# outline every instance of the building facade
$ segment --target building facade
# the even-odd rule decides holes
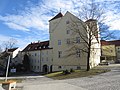
[[[87,31],[89,28],[87,26],[86,22],[81,21],[81,20],[69,12],[65,12],[67,13],[64,16],[60,13],[59,13],[53,18],[49,21],[49,25],[50,41],[50,47],[53,48],[53,70],[56,71],[68,69],[68,70],[73,69],[86,69],[87,67],[87,54],[82,50],[87,50],[86,43],[84,41],[88,42],[88,37],[89,39],[88,32],[87,34],[85,28],[88,28]],[[90,63],[89,63],[91,68],[97,66],[100,62],[100,54],[101,56],[100,47],[100,39],[94,36],[91,42],[95,44],[90,45],[92,46],[91,47]],[[81,33],[81,35],[84,35],[84,39],[80,37],[79,33]],[[78,31],[80,32],[76,33],[78,29]],[[99,36],[98,34],[97,36]],[[97,28],[97,25],[96,26]],[[85,41],[84,40],[85,38]]]
[[[49,41],[45,41],[43,42],[38,42],[29,44],[22,52],[22,56],[24,59],[24,55],[27,54],[29,58],[30,64],[30,70],[36,72],[52,72],[52,51],[51,53],[52,49],[53,48],[49,48]]]
[[[87,67],[87,49],[85,41],[88,42],[89,40],[89,36],[87,32],[85,31],[89,31],[88,23],[89,24],[95,24],[94,30],[91,34],[99,30],[98,27],[96,20],[89,20],[85,22],[84,22],[69,12],[65,12],[67,13],[63,16],[61,12],[54,17],[50,20],[49,21],[49,28],[50,40],[48,41],[33,43],[29,44],[22,52],[23,58],[25,54],[27,54],[30,60],[30,67],[32,71],[37,72],[48,72],[65,70],[76,69],[86,69]],[[89,61],[90,68],[97,66],[100,62],[100,57],[101,53],[100,48],[100,41],[99,37],[100,37],[98,33],[94,33],[96,34],[92,36],[91,44],[90,57],[90,63]],[[82,34],[80,35],[84,35],[84,39],[79,35],[78,31]]]
[[[108,60],[106,61],[111,62],[112,61],[114,63],[120,62],[120,40],[115,40],[109,41],[101,40],[101,41],[102,55],[103,56],[101,56],[103,60]]]

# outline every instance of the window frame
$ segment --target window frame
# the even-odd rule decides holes
[[[80,43],[80,37],[76,37],[76,43]]]
[[[62,41],[60,40],[58,40],[58,45],[61,45],[62,43]]]

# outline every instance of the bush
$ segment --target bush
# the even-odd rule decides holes
[[[66,75],[71,73],[66,69],[67,70],[63,70],[63,74]]]
[[[71,68],[70,71],[71,73],[75,71]]]

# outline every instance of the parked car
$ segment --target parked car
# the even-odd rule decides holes
[[[104,60],[100,63],[98,64],[100,65],[109,65],[110,63],[105,60]]]

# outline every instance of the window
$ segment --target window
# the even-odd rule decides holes
[[[46,57],[46,61],[48,61],[48,57]]]
[[[36,66],[34,66],[34,69],[36,69]]]
[[[58,51],[58,58],[61,58],[62,51]]]
[[[113,50],[110,51],[113,52]]]
[[[76,43],[80,43],[80,37],[76,37]]]
[[[70,23],[68,19],[66,22],[66,24],[69,24]]]
[[[61,45],[61,40],[58,40],[58,45]]]
[[[70,39],[67,39],[67,44],[70,44]]]
[[[57,67],[60,69],[63,67],[59,66]]]
[[[33,66],[30,67],[33,69]]]
[[[39,69],[39,66],[37,66],[37,69]]]
[[[80,57],[80,50],[78,48],[76,51],[77,57]]]
[[[44,58],[42,56],[42,61],[44,61]]]
[[[70,30],[68,30],[67,29],[66,34],[70,34]]]

